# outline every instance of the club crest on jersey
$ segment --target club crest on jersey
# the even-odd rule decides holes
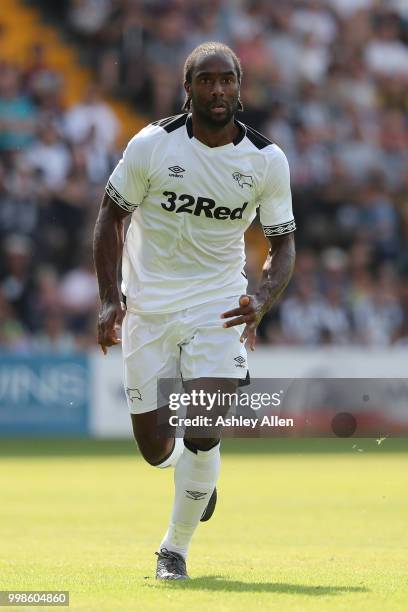
[[[182,173],[185,172],[185,169],[178,165],[174,165],[176,166],[168,167],[168,169],[172,172],[168,174],[170,177],[183,178],[184,178]]]
[[[132,388],[134,389],[128,388],[126,388],[126,393],[128,397],[131,402],[136,399],[141,401],[142,400],[142,396],[140,390],[137,388]]]
[[[238,182],[239,186],[243,189],[245,185],[250,186],[248,187],[252,188],[254,184],[252,175],[245,175],[239,172],[233,172],[232,177]]]

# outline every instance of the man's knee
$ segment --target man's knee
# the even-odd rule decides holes
[[[195,450],[207,451],[216,446],[220,442],[220,438],[216,437],[208,438],[198,438],[186,436],[184,439],[185,446],[189,449],[194,451]]]
[[[174,451],[175,447],[174,438],[157,434],[157,414],[153,412],[139,414],[131,414],[131,418],[134,437],[141,453],[146,462],[153,466],[161,467],[162,463],[167,461]]]
[[[139,450],[146,462],[153,466],[158,467],[170,456],[174,448],[174,439],[170,438],[160,438],[153,435],[151,436],[145,436],[142,438],[135,436],[135,437]]]

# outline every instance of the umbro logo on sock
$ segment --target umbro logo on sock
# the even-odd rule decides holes
[[[196,501],[201,499],[205,497],[208,494],[205,492],[203,492],[186,490],[186,497],[190,499],[196,500]]]

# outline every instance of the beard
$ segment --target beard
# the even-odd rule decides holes
[[[225,112],[219,115],[217,115],[211,112],[211,108],[214,104],[214,101],[210,104],[204,104],[193,96],[192,95],[191,101],[194,113],[200,121],[210,128],[215,129],[223,127],[229,123],[234,116],[238,109],[239,103],[239,96],[230,101],[222,101],[225,105]]]

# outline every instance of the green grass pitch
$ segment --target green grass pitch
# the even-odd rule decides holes
[[[139,459],[132,442],[62,441],[0,441],[0,590],[33,589],[70,590],[71,610],[103,612],[218,611],[250,612],[254,610],[333,611],[392,611],[408,609],[408,441],[387,439],[379,446],[374,439],[305,441],[287,440],[225,440],[217,510],[210,523],[200,525],[192,545],[188,566],[192,581],[159,584],[154,580],[155,550],[166,527],[172,499],[172,471],[152,469]],[[30,607],[23,610],[47,610],[51,608]]]

